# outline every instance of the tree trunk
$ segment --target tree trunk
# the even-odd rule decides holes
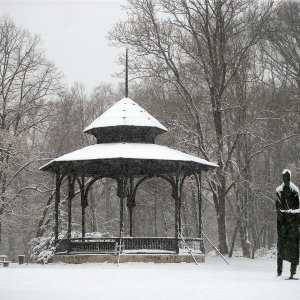
[[[222,174],[220,174],[223,171],[217,171],[219,174],[220,181],[220,185],[218,188],[218,199],[216,195],[214,195],[214,198],[215,206],[217,214],[218,236],[218,241],[219,251],[224,255],[228,254],[228,244],[227,240],[226,223],[226,211],[225,198],[226,200],[225,193],[226,193],[225,188],[226,190],[225,181],[225,176]]]
[[[251,256],[251,243],[249,242],[248,235],[248,231],[245,225],[244,225],[242,221],[239,226],[239,231],[241,240],[241,244],[242,248],[243,256],[244,257],[250,258]]]
[[[217,219],[218,229],[218,235],[219,233],[218,239],[219,251],[223,254],[228,254],[228,245],[227,241],[226,224],[226,219],[225,208],[224,210],[223,208],[218,211]]]
[[[54,192],[51,192],[51,194],[47,202],[46,206],[43,211],[42,215],[40,218],[38,226],[38,229],[36,233],[36,238],[42,237],[46,229],[46,224],[49,224],[49,219],[46,220],[46,218],[48,214],[49,209],[54,198]]]
[[[219,249],[222,254],[228,254],[228,248],[226,228],[226,178],[224,172],[224,152],[222,116],[221,109],[221,103],[222,99],[215,87],[211,87],[210,90],[211,103],[213,110],[213,118],[217,144],[217,151],[218,163],[219,167],[216,172],[217,177],[218,181],[217,195],[218,199],[214,199],[216,205],[215,206],[217,214],[218,231],[219,239],[218,238],[219,245]]]

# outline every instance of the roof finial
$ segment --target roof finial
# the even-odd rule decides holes
[[[126,62],[125,77],[125,98],[128,98],[128,48],[126,48]]]

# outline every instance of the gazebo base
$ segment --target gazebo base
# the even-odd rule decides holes
[[[142,262],[145,263],[195,263],[191,255],[185,254],[120,254],[120,263]],[[72,264],[91,263],[118,263],[118,256],[111,254],[77,254],[56,254],[52,262],[57,263],[59,262]],[[199,263],[205,263],[205,256],[201,254],[194,254],[195,259]]]

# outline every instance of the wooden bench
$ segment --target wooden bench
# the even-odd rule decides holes
[[[0,264],[3,264],[3,267],[7,267],[10,265],[8,264],[12,262],[7,260],[8,257],[5,255],[0,255]]]

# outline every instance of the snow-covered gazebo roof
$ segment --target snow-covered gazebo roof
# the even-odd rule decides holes
[[[41,167],[41,170],[62,173],[74,173],[78,175],[91,176],[115,177],[125,172],[127,176],[138,175],[162,175],[175,173],[178,168],[189,173],[216,168],[217,164],[208,161],[204,159],[175,150],[165,146],[158,145],[154,143],[155,137],[160,134],[168,130],[157,120],[131,99],[125,98],[118,102],[105,112],[88,126],[84,131],[95,136],[98,143],[64,155],[53,160]]]
[[[84,130],[84,132],[94,135],[97,139],[98,143],[131,141],[136,142],[142,142],[153,143],[156,136],[167,131],[167,128],[165,127],[144,109],[135,102],[129,98],[124,98],[116,103],[88,126]]]
[[[162,174],[175,172],[178,163],[183,170],[190,171],[206,170],[217,167],[217,165],[206,160],[172,149],[168,147],[155,144],[125,143],[103,143],[89,146],[64,155],[53,160],[41,168],[42,170],[49,171],[72,169],[80,174],[83,172],[86,175],[91,176],[96,175],[100,172],[109,177],[122,172],[123,164],[125,162],[128,175]]]
[[[125,126],[131,126],[146,127],[157,128],[164,132],[169,130],[164,126],[144,109],[135,102],[129,98],[123,98],[106,111],[99,117],[95,120],[88,126],[84,130],[84,132],[88,133],[94,130],[108,127]]]

